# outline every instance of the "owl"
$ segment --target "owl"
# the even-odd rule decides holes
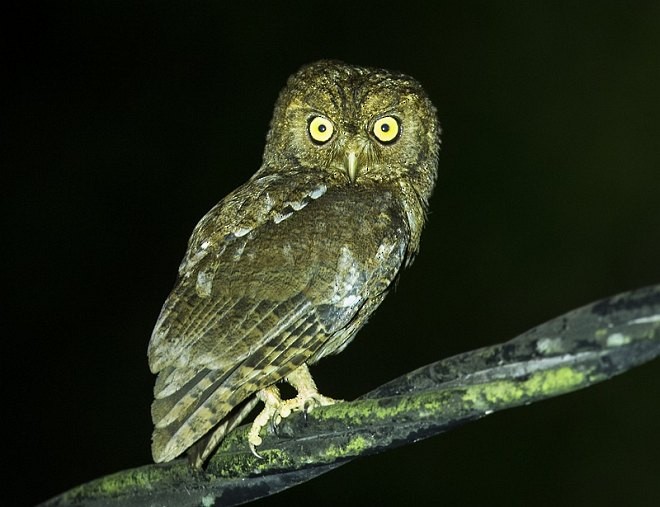
[[[263,409],[255,418],[245,443],[254,451],[261,444],[260,429],[298,410],[306,410],[335,401],[319,394],[308,368],[325,356],[342,352],[385,297],[403,266],[409,265],[418,250],[429,200],[436,181],[440,130],[434,107],[418,82],[404,74],[325,60],[307,65],[291,76],[278,98],[267,137],[262,165],[249,181],[226,196],[202,218],[192,233],[177,281],[158,318],[148,348],[149,367],[157,376],[154,389],[152,454],[156,462],[167,462],[188,451],[194,467],[202,467],[215,446],[262,401]],[[276,384],[286,382],[298,392],[296,397],[283,400]]]

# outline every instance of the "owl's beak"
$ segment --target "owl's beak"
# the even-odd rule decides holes
[[[358,158],[357,154],[353,151],[349,151],[346,157],[345,162],[345,167],[347,175],[351,183],[355,182],[359,171]]]
[[[366,142],[361,136],[357,136],[354,138],[349,140],[343,147],[340,153],[343,153],[343,169],[350,182],[351,183],[355,183],[358,177],[368,170],[368,141]]]

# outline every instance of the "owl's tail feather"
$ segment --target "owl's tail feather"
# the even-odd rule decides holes
[[[201,439],[190,448],[188,456],[191,466],[196,469],[201,469],[211,453],[215,450],[225,437],[245,419],[259,402],[258,398],[254,396],[245,403],[237,412],[226,419],[208,436]]]
[[[234,405],[223,403],[217,403],[210,407],[207,403],[202,417],[191,417],[199,411],[201,407],[220,387],[227,377],[228,373],[215,370],[203,370],[175,393],[167,397],[153,400],[151,409],[152,417],[155,427],[152,439],[152,454],[155,462],[164,462],[172,460],[182,453],[189,447],[202,435],[208,432],[230,412]]]
[[[196,374],[192,379],[172,394],[163,398],[156,398],[152,404],[152,420],[156,428],[164,428],[178,421],[180,423],[198,408],[229,375],[225,372],[205,369]]]
[[[182,453],[229,415],[231,411],[261,388],[276,381],[278,377],[264,376],[255,382],[251,378],[259,375],[260,371],[254,371],[249,374],[247,379],[239,375],[240,380],[219,376],[214,382],[210,382],[214,372],[209,371],[207,376],[200,381],[201,385],[208,386],[199,396],[197,386],[192,386],[196,393],[188,392],[170,407],[163,406],[166,418],[172,421],[167,426],[156,422],[152,440],[152,454],[156,462],[170,461]],[[160,415],[161,404],[167,402],[168,398],[155,400],[152,406],[152,416]],[[245,417],[248,413],[244,413],[241,419]],[[236,420],[235,425],[241,421]]]
[[[271,384],[288,373],[295,365],[288,365],[280,374],[276,371],[267,376],[259,369],[240,364],[233,371],[220,373],[215,370],[206,370],[203,375],[199,374],[178,392],[169,397],[155,400],[152,405],[152,416],[155,426],[152,438],[152,454],[155,462],[167,462],[177,457],[220,423],[218,434],[211,437],[217,442],[232,428],[245,418],[251,409],[244,412],[240,409],[234,416],[230,414],[233,409],[249,398],[260,389]],[[207,444],[209,449],[201,452],[208,455],[214,448]],[[222,421],[229,415],[228,421]]]

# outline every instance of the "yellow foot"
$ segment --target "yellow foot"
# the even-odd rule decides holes
[[[318,406],[323,406],[332,405],[338,401],[322,395],[316,391],[300,391],[296,397],[288,400],[284,400],[278,411],[278,415],[282,418],[286,418],[293,412],[302,411],[306,414],[310,412],[314,408]]]
[[[297,397],[283,401],[276,386],[270,386],[258,392],[257,396],[265,405],[264,409],[256,417],[248,433],[248,441],[251,452],[258,458],[263,458],[256,451],[256,447],[262,444],[262,439],[259,435],[262,428],[272,421],[274,425],[278,425],[282,419],[287,417],[293,412],[302,411],[306,414],[311,411],[314,407],[330,405],[340,401],[321,395],[318,391],[306,365],[304,364],[285,378],[286,382],[293,386],[298,392]]]
[[[278,390],[274,385],[261,390],[257,394],[257,398],[264,402],[265,406],[263,410],[256,416],[248,433],[247,438],[251,452],[258,458],[263,458],[256,451],[256,447],[262,444],[263,441],[259,434],[262,428],[267,425],[273,419],[277,424],[276,418],[279,408],[283,403]]]

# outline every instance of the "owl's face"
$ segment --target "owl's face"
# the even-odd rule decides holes
[[[264,155],[264,170],[306,169],[326,171],[340,184],[365,184],[407,178],[418,182],[422,194],[430,193],[436,174],[439,129],[434,108],[419,84],[408,76],[380,70],[352,66],[336,61],[321,61],[305,67],[292,76],[278,99]]]

